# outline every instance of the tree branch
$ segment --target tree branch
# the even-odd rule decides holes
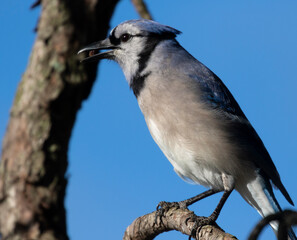
[[[198,217],[191,211],[187,209],[171,208],[165,211],[162,217],[162,221],[158,218],[157,222],[155,221],[156,211],[146,215],[140,217],[134,220],[132,224],[127,228],[124,235],[123,240],[149,240],[153,239],[158,235],[164,232],[175,230],[187,235],[190,236],[193,228],[197,229],[195,235],[197,240],[213,240],[217,239],[232,240],[238,239],[236,237],[224,232],[218,225],[210,225],[202,226],[198,224],[198,226],[195,224],[203,219],[203,217]]]
[[[279,225],[279,230],[278,228],[277,236],[279,240],[284,240],[288,239],[288,229],[293,226],[297,224],[297,212],[289,210],[284,210],[284,211],[269,215],[262,219],[255,227],[251,233],[248,239],[249,240],[254,240],[258,239],[259,236],[265,226],[269,225],[270,222],[274,221],[278,221]]]
[[[144,1],[142,0],[132,0],[132,2],[137,11],[141,18],[152,20],[153,19]]]

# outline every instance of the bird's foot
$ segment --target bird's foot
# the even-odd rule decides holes
[[[159,202],[159,203],[156,208],[157,211],[161,209],[167,210],[171,208],[184,209],[185,209],[187,208],[187,204],[186,206],[185,201],[175,202],[170,202],[163,201]]]
[[[170,209],[174,208],[179,209],[186,209],[187,207],[184,201],[176,202],[172,202],[160,201],[156,208],[155,220],[155,224],[157,224],[158,220],[159,219],[162,224],[162,217],[163,217],[165,212],[166,212]]]
[[[203,226],[208,225],[216,225],[215,220],[216,222],[216,216],[213,216],[213,214],[208,217],[197,217],[186,220],[188,221],[190,220],[195,223],[194,224],[193,226],[190,234],[188,240],[192,240],[191,239],[192,236],[195,240],[199,231]]]
[[[208,217],[199,217],[199,222],[198,220],[199,226],[211,225],[214,224],[217,218],[216,216],[211,215]]]

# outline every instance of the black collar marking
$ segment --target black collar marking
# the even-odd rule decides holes
[[[138,69],[136,73],[133,77],[131,81],[130,87],[133,91],[136,97],[137,98],[143,88],[145,83],[145,79],[150,75],[150,72],[147,73],[143,75],[141,74],[142,72],[146,67],[149,59],[152,53],[158,44],[162,41],[169,38],[165,37],[167,38],[162,37],[162,35],[154,35],[156,34],[148,36],[145,46],[145,49],[138,55],[139,59],[138,61],[139,65]]]
[[[138,72],[132,79],[132,83],[131,81],[130,87],[133,91],[133,92],[137,99],[139,95],[144,86],[145,80],[150,74],[150,72],[147,73],[143,75],[139,75]]]

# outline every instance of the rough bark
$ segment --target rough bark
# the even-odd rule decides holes
[[[176,230],[189,236],[195,237],[195,239],[200,240],[236,240],[236,237],[224,232],[220,227],[215,224],[211,225],[200,226],[198,221],[203,221],[203,217],[198,217],[191,211],[187,209],[169,208],[168,211],[167,209],[160,220],[159,216],[156,220],[156,211],[138,218],[134,220],[132,224],[127,228],[124,235],[123,240],[151,240],[155,238],[159,234],[173,230]],[[192,232],[193,228],[197,231]]]
[[[83,100],[87,98],[91,90],[96,74],[97,64],[80,65],[76,53],[79,48],[94,41],[105,37],[108,29],[111,16],[118,0],[41,0],[42,10],[41,15],[37,28],[37,36],[27,68],[18,87],[11,112],[9,124],[3,143],[2,158],[0,168],[0,229],[3,239],[19,240],[32,239],[62,240],[68,238],[66,230],[64,199],[66,184],[65,172],[67,167],[67,153],[69,140],[76,115]]]

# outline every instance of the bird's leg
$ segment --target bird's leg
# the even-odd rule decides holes
[[[211,215],[207,218],[206,219],[206,224],[213,222],[215,222],[217,219],[226,201],[230,195],[232,193],[233,189],[229,190],[225,190],[224,193],[221,198],[217,206]]]
[[[191,233],[189,236],[189,240],[190,240],[192,236],[195,237],[196,235],[197,228],[205,225],[214,224],[217,219],[226,201],[233,190],[233,188],[229,190],[225,190],[217,206],[213,212],[209,217],[199,217],[199,218],[194,220],[194,225],[192,229]]]
[[[222,179],[224,188],[224,192],[217,206],[213,212],[209,217],[202,217],[196,220],[191,232],[189,238],[190,240],[193,235],[195,237],[198,227],[198,226],[202,226],[212,224],[216,221],[226,201],[232,192],[234,188],[234,178],[230,175],[223,173],[222,175]]]
[[[161,219],[165,211],[169,209],[174,207],[176,208],[185,209],[189,206],[200,200],[219,192],[221,191],[219,190],[209,189],[211,190],[208,190],[191,198],[178,202],[170,202],[162,201],[157,205],[157,209],[155,217],[155,223],[157,222],[157,218],[160,217],[161,222],[163,220]]]
[[[224,188],[224,193],[221,198],[217,206],[213,212],[209,217],[205,218],[206,222],[207,223],[202,225],[206,225],[208,224],[216,221],[226,201],[232,192],[234,188],[234,184],[235,185],[233,176],[223,173],[222,175],[222,179]]]
[[[220,192],[220,190],[217,190],[212,189],[208,190],[191,198],[182,201],[176,202],[171,202],[161,201],[157,206],[157,210],[161,209],[162,208],[169,209],[167,208],[175,207],[179,208],[184,209],[198,201],[203,199],[216,193]]]
[[[191,198],[178,202],[178,203],[180,207],[181,208],[185,208],[205,198],[221,191],[222,190],[218,190],[210,189],[206,191]]]

